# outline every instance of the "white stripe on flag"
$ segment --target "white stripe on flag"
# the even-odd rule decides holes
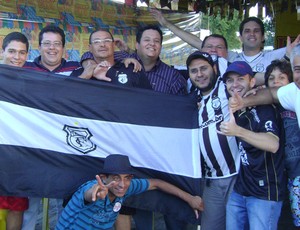
[[[196,178],[201,178],[200,157],[198,138],[198,129],[192,129],[166,128],[161,127],[145,126],[94,120],[60,115],[1,101],[0,104],[0,129],[5,131],[0,133],[0,144],[20,146],[50,150],[67,154],[83,155],[84,154],[67,144],[67,134],[63,129],[65,125],[81,128],[87,128],[93,136],[89,139],[97,146],[95,150],[84,155],[98,157],[105,157],[110,154],[124,154],[129,156],[133,166],[147,168],[169,173]]]

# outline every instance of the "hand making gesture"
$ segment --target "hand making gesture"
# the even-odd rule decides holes
[[[111,80],[110,78],[106,77],[106,74],[109,69],[111,66],[111,64],[107,61],[103,61],[99,63],[94,70],[93,75],[96,79],[110,82]]]
[[[229,121],[223,121],[220,125],[220,130],[221,131],[217,130],[217,133],[228,136],[237,136],[237,132],[239,131],[239,126],[236,124],[235,117],[234,117],[232,109],[229,109],[230,118]]]
[[[113,187],[114,186],[116,182],[115,181],[111,181],[108,185],[104,184],[99,175],[96,175],[96,177],[97,183],[93,185],[90,189],[85,192],[84,197],[87,202],[94,202],[98,199],[104,199],[108,193],[109,188]]]
[[[229,98],[229,107],[232,112],[233,113],[245,107],[244,105],[243,98],[241,96],[236,93],[235,92],[233,96]]]
[[[163,26],[166,26],[167,22],[166,18],[164,16],[161,11],[152,8],[151,10],[150,8],[150,12],[153,17]]]
[[[142,70],[142,66],[138,60],[133,58],[125,58],[123,61],[124,64],[127,69],[129,65],[132,64],[134,65],[133,72],[138,72]]]

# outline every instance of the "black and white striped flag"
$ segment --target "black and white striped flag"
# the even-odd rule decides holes
[[[69,196],[83,183],[88,180],[93,179],[96,174],[101,172],[103,159],[110,154],[121,154],[128,155],[131,163],[135,168],[137,177],[147,177],[158,178],[168,181],[193,194],[199,194],[201,173],[200,162],[200,154],[198,140],[198,112],[195,100],[189,96],[174,96],[143,89],[119,87],[108,83],[80,79],[30,71],[24,69],[1,65],[0,72],[0,194],[4,195],[50,197],[60,198]],[[182,210],[170,210],[178,212]]]

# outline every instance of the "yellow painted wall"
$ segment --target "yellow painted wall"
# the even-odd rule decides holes
[[[286,40],[287,36],[289,36],[294,40],[300,32],[300,20],[297,20],[297,15],[296,11],[295,6],[293,3],[294,1],[289,0],[288,10],[284,12],[275,14],[275,31],[276,35],[275,40],[275,47],[277,48],[282,47],[286,45]]]
[[[65,58],[72,60],[79,60],[82,54],[88,50],[88,41],[89,35],[96,27],[109,28],[114,37],[123,39],[133,50],[135,47],[135,37],[137,26],[149,24],[157,23],[150,14],[148,8],[140,8],[138,9],[120,4],[113,3],[111,0],[0,0],[0,46],[3,39],[9,32],[18,31],[23,33],[29,38],[30,46],[29,59],[31,60],[39,55],[38,48],[38,36],[40,29],[48,24],[53,23],[64,29],[66,36],[66,53]],[[192,52],[192,48],[181,41],[165,42],[174,37],[169,35],[164,37],[164,42],[163,49],[160,56],[162,60],[171,65],[185,65],[186,57]],[[181,13],[172,16],[171,21],[177,22],[179,21],[184,22],[189,20],[192,15]],[[189,22],[187,27],[192,27]]]

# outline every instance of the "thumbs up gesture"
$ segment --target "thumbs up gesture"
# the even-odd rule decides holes
[[[235,95],[231,95],[233,96],[229,98],[229,106],[233,113],[245,107],[244,104],[242,97],[236,93],[233,94]]]
[[[217,130],[217,133],[228,136],[237,136],[238,130],[239,130],[239,126],[236,124],[235,117],[234,117],[232,109],[230,107],[229,112],[230,117],[229,121],[223,121],[220,125],[220,130],[221,131]]]

